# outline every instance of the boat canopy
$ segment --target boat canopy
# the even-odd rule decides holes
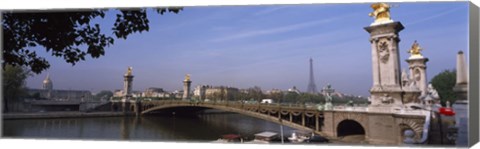
[[[255,138],[260,139],[269,139],[273,138],[277,136],[277,133],[266,131],[264,132],[263,132],[255,134]]]
[[[222,138],[225,139],[231,140],[240,138],[242,136],[235,134],[225,134],[227,135],[222,135]]]

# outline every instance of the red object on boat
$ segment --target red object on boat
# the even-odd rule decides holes
[[[443,107],[439,108],[440,115],[441,114],[448,116],[452,116],[456,114],[455,113],[452,108],[448,108]]]
[[[242,137],[240,135],[232,134],[228,134],[226,135],[222,135],[222,138],[225,139],[231,140],[236,139]]]

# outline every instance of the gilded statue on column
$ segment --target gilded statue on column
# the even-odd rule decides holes
[[[190,74],[186,74],[185,79],[185,81],[190,81]]]
[[[420,51],[423,50],[419,45],[416,40],[415,40],[411,48],[411,49],[407,52],[411,54],[411,57],[416,56],[416,57],[420,56],[420,57],[422,56]]]
[[[127,75],[132,75],[132,67],[128,67],[127,71]]]
[[[374,17],[375,19],[375,23],[377,23],[387,21],[392,21],[390,17],[390,6],[388,4],[384,3],[375,3],[371,5],[371,7],[374,11],[370,13],[369,12],[369,16]]]

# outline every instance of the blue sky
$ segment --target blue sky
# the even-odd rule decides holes
[[[107,48],[105,56],[95,59],[90,58],[73,66],[67,64],[61,59],[43,53],[51,63],[51,69],[27,79],[27,87],[40,88],[42,81],[49,72],[55,89],[67,89],[99,91],[121,89],[123,85],[123,76],[128,66],[132,66],[134,77],[133,89],[142,91],[149,87],[161,87],[168,91],[181,90],[185,74],[191,74],[192,86],[203,84],[208,85],[222,85],[246,88],[258,85],[264,90],[277,89],[285,90],[294,86],[302,91],[306,91],[309,75],[309,59],[313,57],[315,82],[319,90],[329,82],[336,90],[344,93],[367,96],[372,83],[371,53],[368,33],[363,28],[370,25],[374,20],[367,14],[372,11],[369,4],[337,4],[234,6],[187,7],[178,14],[157,15],[149,12],[150,31],[132,35],[126,40],[116,40],[114,45]],[[446,69],[454,69],[457,50],[468,51],[468,2],[447,2],[422,3],[392,3],[391,14],[393,20],[401,22],[406,28],[400,33],[400,56],[402,69],[408,67],[405,61],[409,55],[407,51],[416,39],[420,45],[424,56],[429,58],[427,65],[427,79],[430,80],[433,76]],[[114,18],[113,13],[107,13],[106,19],[97,21],[105,28],[112,27]]]

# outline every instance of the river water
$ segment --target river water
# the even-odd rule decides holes
[[[3,120],[3,137],[8,138],[35,138],[58,139],[104,140],[137,140],[142,141],[183,142],[209,142],[218,139],[221,135],[228,134],[239,134],[249,139],[253,139],[253,135],[265,131],[270,131],[280,133],[280,125],[259,119],[238,114],[230,113],[210,113],[186,117],[184,116],[163,116],[155,115],[138,117],[108,117],[86,118],[39,119],[7,120]],[[289,136],[294,129],[283,126],[284,135]]]

